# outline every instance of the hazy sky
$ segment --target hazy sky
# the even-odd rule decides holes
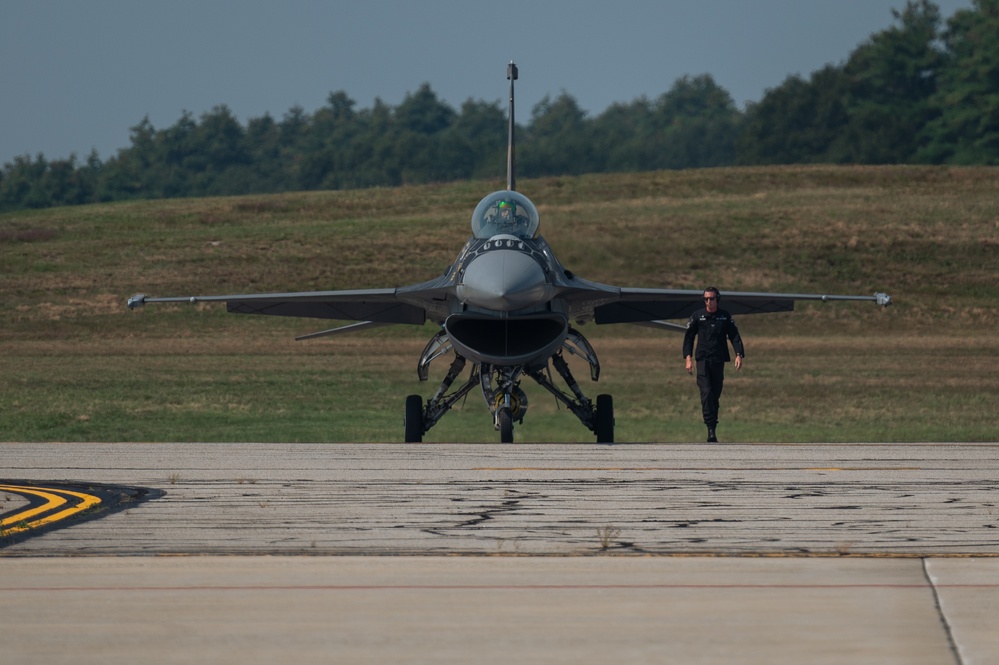
[[[279,121],[294,104],[311,113],[324,105],[330,92],[344,90],[363,110],[378,97],[394,107],[424,82],[456,110],[467,98],[506,102],[505,64],[515,59],[521,72],[517,88],[518,120],[527,121],[532,107],[545,96],[567,91],[593,116],[615,103],[660,96],[681,76],[709,73],[742,107],[793,74],[807,76],[827,63],[839,64],[870,35],[894,24],[891,10],[904,8],[905,0],[331,0],[323,1],[207,0],[0,0],[0,164],[24,153],[62,159],[75,152],[82,160],[95,147],[103,160],[129,145],[129,129],[147,116],[157,130],[172,126],[186,109],[197,116],[224,103],[243,121],[269,113]],[[972,0],[935,0],[945,19]]]

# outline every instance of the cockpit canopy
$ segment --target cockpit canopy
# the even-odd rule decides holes
[[[471,226],[474,237],[485,239],[501,234],[508,234],[527,239],[533,238],[538,232],[540,225],[539,214],[534,204],[525,196],[516,191],[502,190],[488,195],[479,202],[472,215]]]

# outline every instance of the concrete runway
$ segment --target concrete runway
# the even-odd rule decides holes
[[[0,444],[0,484],[105,483],[150,490],[152,498],[87,521],[72,522],[20,541],[0,541],[0,590],[7,606],[0,652],[17,662],[220,662],[261,663],[289,657],[308,662],[657,662],[999,663],[999,444],[584,445],[580,444]],[[0,514],[26,509],[23,496],[0,492]]]

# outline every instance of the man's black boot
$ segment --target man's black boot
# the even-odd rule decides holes
[[[718,442],[715,432],[714,428],[710,427],[709,426],[708,431],[707,442],[714,443]]]

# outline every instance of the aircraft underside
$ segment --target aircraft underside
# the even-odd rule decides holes
[[[478,362],[471,361],[457,351],[445,328],[430,340],[421,355],[418,366],[418,374],[421,381],[428,380],[430,362],[452,351],[455,357],[435,394],[424,402],[420,395],[409,395],[406,403],[405,442],[418,442],[457,403],[478,386],[485,403],[492,415],[495,429],[500,432],[501,443],[513,442],[514,423],[522,423],[528,409],[528,399],[520,385],[523,377],[529,377],[553,395],[559,403],[569,409],[596,437],[598,443],[614,443],[614,418],[612,397],[606,394],[598,395],[595,402],[585,396],[572,373],[563,354],[577,355],[588,362],[592,381],[599,378],[600,366],[595,352],[583,335],[568,326],[556,349],[543,357],[536,356],[529,362],[506,364],[501,362],[485,362],[484,358],[472,352]],[[470,363],[471,368],[467,380],[454,390],[454,384]],[[556,386],[552,368],[566,387]]]

